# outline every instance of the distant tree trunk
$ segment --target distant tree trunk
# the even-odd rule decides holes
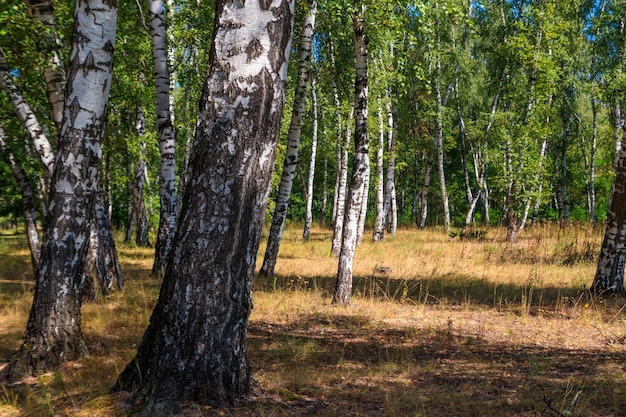
[[[320,213],[322,225],[326,226],[327,216],[328,194],[328,161],[326,144],[327,144],[326,126],[324,124],[322,145],[323,155],[323,167],[322,188],[322,192],[321,213]],[[321,120],[324,120],[323,115]]]
[[[340,172],[342,168],[343,142],[341,112],[341,108],[335,75],[333,75],[332,84],[334,104],[336,109],[337,127],[336,156],[337,174],[335,179],[335,183],[333,199],[332,226],[334,230],[336,228],[339,203],[339,196],[341,177]],[[334,47],[332,39],[329,33],[330,54],[331,64],[336,73],[337,70],[334,54]]]
[[[207,79],[203,91],[189,174],[171,259],[168,265],[157,304],[136,355],[119,376],[117,389],[134,389],[136,402],[147,402],[141,416],[164,416],[178,413],[180,404],[189,402],[207,404],[215,408],[233,406],[249,394],[252,378],[246,351],[247,324],[252,304],[252,281],[268,196],[283,108],[292,21],[293,2],[273,3],[270,10],[265,3],[247,2],[231,7],[223,0],[217,2],[214,35]]]
[[[312,78],[312,84],[311,91],[313,114],[313,127],[311,149],[311,153],[307,183],[307,200],[306,207],[305,224],[303,234],[303,240],[309,240],[313,217],[312,209],[313,201],[314,182],[318,133],[318,117],[317,106],[316,85],[315,78]]]
[[[623,209],[626,205],[626,147],[621,147],[615,166],[615,177],[611,191],[607,213],[606,228],[599,256],[598,264],[591,290],[597,293],[625,295],[624,284],[624,268],[626,261],[626,210]],[[622,135],[626,135],[626,130],[622,129]]]
[[[22,206],[24,213],[26,234],[31,256],[31,263],[36,276],[40,258],[40,243],[36,223],[36,212],[33,192],[26,174],[8,147],[5,132],[0,124],[0,151],[6,155],[10,166],[11,171],[17,183],[21,193],[22,201]]]
[[[589,197],[589,219],[591,224],[594,225],[596,221],[596,214],[595,212],[596,206],[595,177],[595,172],[598,128],[597,121],[597,110],[596,99],[592,95],[591,99],[592,117],[592,136],[590,154],[589,191],[588,189]]]
[[[347,187],[349,150],[350,140],[352,136],[352,131],[350,124],[354,117],[354,107],[353,107],[347,120],[347,124],[344,142],[342,146],[342,152],[338,172],[338,182],[336,202],[335,206],[336,210],[333,229],[332,246],[331,250],[334,257],[339,257],[341,249],[343,228],[344,224]]]
[[[125,227],[125,234],[124,243],[130,243],[134,232],[136,227],[136,216],[134,204],[134,183],[135,185],[133,170],[133,166],[132,161],[129,155],[127,153],[126,157],[127,161],[126,161],[127,187],[127,215]]]
[[[352,288],[352,273],[355,250],[357,245],[358,223],[364,195],[364,187],[369,159],[368,152],[369,145],[367,120],[368,114],[368,44],[364,21],[365,5],[361,4],[361,12],[352,16],[356,60],[355,64],[356,72],[354,101],[355,123],[355,138],[354,142],[355,150],[352,175],[348,197],[346,201],[345,215],[336,281],[332,304],[350,305]]]
[[[384,124],[380,102],[379,101],[378,108],[379,132],[379,138],[377,151],[376,168],[376,215],[373,233],[373,241],[376,242],[383,240],[385,228],[385,204],[384,181],[384,129]]]
[[[80,312],[82,292],[80,280],[87,248],[90,220],[92,214],[101,155],[102,138],[106,117],[114,47],[117,10],[115,4],[92,0],[77,3],[63,119],[57,159],[50,187],[50,203],[46,218],[43,243],[33,303],[22,345],[9,366],[9,379],[15,381],[26,375],[36,373],[82,356],[87,351],[82,337]]]
[[[154,66],[154,74],[156,94],[156,115],[157,133],[159,141],[161,158],[159,173],[160,214],[159,225],[155,247],[155,257],[153,267],[153,274],[163,275],[171,248],[176,225],[176,174],[175,135],[170,106],[170,73],[168,68],[167,41],[165,26],[165,5],[163,0],[150,0],[150,29],[152,44],[152,54]]]
[[[432,172],[432,167],[434,162],[434,158],[431,152],[428,157],[426,169],[423,186],[421,194],[421,209],[419,222],[418,227],[420,229],[424,229],[426,225],[427,216],[428,212],[428,193],[430,185]]]
[[[295,93],[293,110],[287,140],[287,146],[282,173],[277,195],[265,253],[262,265],[260,269],[260,275],[270,277],[274,276],[274,270],[277,260],[286,218],[296,168],[299,161],[298,156],[304,112],[306,103],[306,93],[309,77],[311,57],[311,47],[314,31],[317,1],[313,0],[310,5],[309,10],[304,22],[300,42],[298,82]]]
[[[446,232],[450,230],[450,215],[448,199],[445,180],[444,161],[443,132],[443,109],[441,91],[441,64],[440,60],[441,46],[439,25],[440,25],[438,12],[435,20],[437,45],[436,70],[436,76],[435,83],[437,106],[437,113],[436,136],[435,136],[438,159],[438,170],[442,201],[443,205],[444,223],[444,228]],[[438,9],[438,3],[435,2],[435,9]]]
[[[387,230],[390,235],[395,235],[397,227],[397,201],[395,181],[395,164],[396,142],[396,131],[397,129],[394,117],[394,113],[395,105],[392,106],[391,96],[387,88],[386,106],[388,135],[387,147],[388,151],[387,169],[387,173],[385,189],[385,212],[387,223]]]
[[[103,187],[99,185],[96,192],[96,198],[94,206],[94,218],[93,222],[96,226],[99,244],[97,257],[95,263],[96,274],[102,295],[106,295],[116,289],[122,289],[123,285],[123,278],[119,263],[117,252],[105,203]]]
[[[566,225],[569,221],[569,201],[567,187],[567,152],[569,131],[568,127],[570,116],[563,110],[562,117],[562,132],[561,155],[561,163],[559,187],[559,196],[561,209],[560,214],[560,220]]]

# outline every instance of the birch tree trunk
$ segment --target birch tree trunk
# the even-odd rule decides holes
[[[360,208],[358,224],[357,233],[357,246],[359,246],[362,242],[365,225],[367,216],[368,202],[370,179],[371,170],[370,166],[369,155],[365,162],[366,165],[364,175],[363,173],[364,178],[362,194],[361,208]]]
[[[288,1],[232,3],[220,0],[217,4],[214,36],[207,79],[203,91],[187,186],[185,192],[171,260],[166,270],[158,302],[137,353],[118,378],[117,389],[135,389],[135,400],[147,402],[141,416],[162,416],[176,414],[181,403],[190,402],[207,404],[213,407],[231,407],[248,394],[252,377],[246,351],[246,336],[248,319],[252,305],[252,281],[268,196],[283,108],[294,4]]]
[[[376,166],[376,215],[373,233],[373,241],[376,242],[383,240],[385,227],[385,204],[384,181],[384,124],[380,102],[378,106],[379,134],[379,138],[377,151]]]
[[[439,15],[437,10],[435,26],[437,40],[436,75],[435,85],[436,93],[437,109],[436,136],[435,136],[438,160],[438,170],[444,217],[444,228],[447,233],[450,228],[450,215],[448,199],[445,180],[444,161],[443,136],[443,109],[441,91],[441,64],[440,60],[441,48],[441,40]],[[435,2],[435,9],[438,10],[438,3]]]
[[[36,224],[36,219],[35,200],[33,192],[26,174],[9,149],[3,127],[0,124],[0,151],[5,154],[8,160],[11,171],[16,180],[21,193],[22,201],[22,207],[24,212],[25,222],[25,229],[31,256],[31,261],[35,277],[37,273],[40,257],[40,242]]]
[[[427,216],[428,212],[428,193],[430,185],[432,172],[432,167],[434,162],[434,158],[431,153],[428,157],[425,175],[424,182],[421,195],[421,205],[420,218],[418,226],[419,229],[424,229],[426,225]]]
[[[596,221],[596,201],[595,180],[596,158],[598,129],[597,118],[597,106],[595,97],[592,95],[591,99],[592,119],[592,134],[590,154],[589,191],[589,219],[591,224],[594,225]]]
[[[624,295],[624,269],[626,261],[626,210],[623,209],[626,205],[626,147],[621,147],[615,163],[615,177],[611,191],[607,213],[606,228],[599,256],[597,269],[591,288],[594,293]],[[626,133],[622,127],[622,136]]]
[[[367,120],[368,114],[368,43],[364,19],[365,7],[362,3],[360,13],[352,16],[356,60],[355,64],[356,70],[354,101],[355,125],[355,138],[354,142],[355,150],[350,188],[346,203],[344,224],[342,231],[341,248],[339,256],[338,270],[332,304],[350,305],[352,288],[352,270],[358,235],[358,222],[364,196],[364,185],[369,163],[368,147],[369,149]]]
[[[161,158],[159,173],[160,214],[159,225],[155,247],[155,257],[153,267],[153,274],[163,275],[171,248],[176,225],[176,174],[175,135],[170,106],[170,74],[168,69],[167,40],[164,20],[165,16],[165,5],[163,0],[150,0],[150,29],[152,44],[152,52],[154,67],[154,74],[156,93],[156,120]]]
[[[94,202],[100,162],[102,142],[112,70],[117,10],[115,3],[91,0],[77,3],[67,88],[65,94],[64,115],[57,157],[51,183],[49,208],[47,213],[34,299],[22,345],[10,364],[9,379],[16,380],[25,375],[36,373],[82,356],[86,351],[81,332],[81,306],[82,286],[80,281],[88,242],[89,226]]]
[[[300,42],[298,82],[295,93],[293,109],[287,142],[287,146],[282,173],[277,195],[265,253],[260,275],[273,277],[281,241],[295,173],[298,162],[298,155],[304,111],[306,103],[306,93],[309,76],[311,57],[311,45],[314,31],[317,1],[313,0],[310,5],[309,10],[304,22]]]
[[[339,257],[342,241],[342,236],[345,214],[348,172],[349,147],[352,135],[352,131],[350,124],[354,117],[354,107],[353,107],[347,120],[345,139],[341,147],[342,151],[338,172],[337,171],[338,181],[335,202],[335,213],[331,251],[334,257]]]
[[[0,48],[0,86],[5,92],[9,98],[16,114],[25,129],[28,133],[34,148],[38,154],[39,158],[44,169],[44,175],[47,183],[52,175],[54,164],[54,153],[43,127],[39,122],[33,110],[25,100],[19,88],[14,84],[10,69],[4,55],[2,48]]]
[[[312,100],[313,116],[313,128],[311,148],[311,154],[309,168],[307,188],[307,200],[306,207],[305,224],[303,234],[303,240],[309,240],[313,217],[312,211],[313,199],[314,183],[317,147],[318,133],[318,114],[317,107],[316,84],[315,78],[312,78],[311,96]]]
[[[397,201],[395,181],[395,164],[396,142],[396,132],[397,128],[394,117],[394,113],[395,105],[392,106],[391,96],[387,88],[386,111],[387,115],[388,139],[387,143],[388,151],[387,173],[385,191],[385,213],[387,221],[387,230],[390,235],[395,235],[397,228]]]

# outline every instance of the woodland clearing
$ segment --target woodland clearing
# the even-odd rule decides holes
[[[376,244],[365,238],[355,257],[354,296],[349,308],[330,305],[337,262],[330,254],[331,231],[320,227],[313,228],[310,241],[302,242],[300,225],[287,226],[276,267],[276,278],[255,278],[254,307],[249,323],[248,352],[257,386],[251,399],[234,410],[212,409],[196,404],[183,404],[184,416],[620,416],[626,407],[626,309],[623,297],[595,298],[586,291],[593,279],[602,231],[583,225],[538,225],[525,231],[517,243],[504,243],[506,229],[489,228],[474,234],[474,240],[452,237],[435,228],[423,230],[404,229]],[[151,275],[153,250],[117,243],[126,286],[101,302],[83,305],[83,332],[90,351],[89,357],[64,365],[61,369],[11,386],[3,385],[0,394],[0,416],[127,416],[134,412],[126,394],[108,392],[119,372],[134,355],[159,291],[160,280]],[[0,357],[7,358],[18,348],[32,300],[33,278],[24,234],[4,234],[0,238]],[[258,254],[263,254],[264,240]]]

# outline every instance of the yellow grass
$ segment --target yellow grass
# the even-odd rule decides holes
[[[310,241],[303,243],[299,226],[286,229],[274,278],[255,278],[254,308],[250,318],[248,352],[258,388],[248,402],[233,410],[214,410],[201,405],[184,404],[184,416],[282,416],[305,415],[328,416],[595,416],[622,415],[626,405],[626,375],[623,364],[626,357],[626,317],[623,298],[596,299],[585,292],[593,277],[602,232],[578,225],[563,229],[548,225],[526,230],[517,244],[503,244],[504,230],[488,229],[480,241],[451,238],[438,230],[402,230],[377,244],[370,242],[369,231],[356,256],[354,298],[350,308],[329,305],[337,263],[330,253],[330,230],[315,227]],[[160,282],[150,275],[152,251],[120,244],[119,251],[127,287],[100,303],[83,306],[83,329],[91,356],[13,387],[4,385],[0,394],[0,416],[125,416],[134,413],[128,394],[107,394],[117,375],[135,353],[158,293]],[[23,236],[4,236],[0,240],[0,352],[5,358],[18,348],[32,297],[32,275]],[[263,241],[257,265],[261,264],[265,246]],[[383,266],[392,268],[390,273],[377,272]]]

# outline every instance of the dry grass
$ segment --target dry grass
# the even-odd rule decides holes
[[[189,403],[184,410],[185,416],[297,416],[623,416],[626,403],[626,317],[623,298],[594,299],[584,291],[593,277],[602,232],[579,225],[563,229],[552,226],[540,226],[526,232],[517,244],[503,244],[503,230],[491,229],[479,234],[480,240],[453,239],[437,230],[403,230],[375,245],[366,238],[356,256],[353,306],[342,308],[328,304],[337,264],[330,254],[330,231],[316,228],[309,242],[301,242],[301,228],[287,228],[274,279],[256,279],[255,306],[250,320],[248,350],[258,388],[249,402],[234,410],[214,410]],[[123,246],[119,249],[127,286],[124,291],[113,294],[101,304],[88,304],[83,307],[84,334],[91,352],[89,357],[16,386],[4,386],[0,392],[0,416],[132,416],[126,395],[106,394],[117,374],[132,356],[141,337],[159,289],[159,282],[150,275],[152,251]],[[0,352],[5,358],[18,347],[32,297],[32,278],[23,236],[0,237]],[[391,267],[389,274],[376,272],[380,266]]]

